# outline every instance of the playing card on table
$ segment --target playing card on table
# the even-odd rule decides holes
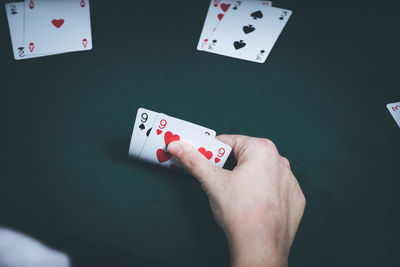
[[[160,113],[149,110],[143,108],[139,108],[137,112],[136,118],[133,130],[129,151],[129,155],[138,158],[152,130],[154,124],[156,120]],[[214,130],[207,128],[201,126],[193,123],[170,117],[175,120],[180,121],[185,127],[189,127],[193,129],[198,133],[203,134],[210,137],[215,138],[216,134]]]
[[[16,2],[14,3],[8,3],[5,5],[6,9],[7,17],[10,31],[12,46],[14,57],[17,60],[52,55],[50,54],[46,54],[28,55],[24,46],[24,2]]]
[[[224,17],[224,21],[218,27],[212,36],[209,38],[213,43],[212,47],[208,46],[205,51],[260,63],[264,63],[267,57],[292,13],[292,11],[268,6],[262,1],[243,1],[240,7],[236,10],[232,10]]]
[[[55,53],[88,50],[92,49],[92,42],[89,5],[89,0],[26,0],[25,3],[24,41],[27,54],[32,54]]]
[[[210,38],[216,30],[218,26],[222,23],[223,19],[229,10],[237,10],[241,5],[243,1],[237,0],[236,1],[232,0],[211,0],[207,15],[205,20],[200,38],[198,43],[197,50],[205,50],[209,45],[212,50],[213,43]],[[273,2],[269,1],[263,1],[265,6],[271,6]],[[259,0],[247,0],[250,1],[261,1]]]
[[[207,15],[204,23],[202,31],[197,48],[198,50],[202,50],[206,47],[209,40],[209,35],[213,33],[216,29],[219,24],[222,20],[226,13],[232,5],[233,0],[211,0]]]
[[[190,144],[211,162],[222,168],[231,151],[231,147],[203,133],[199,133],[197,129],[193,128],[183,121],[168,116],[160,113],[157,119],[142,151],[139,157],[141,159],[153,163],[159,164],[165,167],[174,168],[181,166],[166,150],[168,144],[174,141],[178,141],[182,140]]]
[[[387,104],[387,107],[389,111],[400,128],[400,102],[395,103]]]

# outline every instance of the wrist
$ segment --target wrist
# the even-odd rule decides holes
[[[246,230],[241,229],[240,231],[234,231],[227,235],[230,250],[232,267],[243,267],[247,266],[256,267],[286,267],[288,264],[287,260],[288,258],[288,249],[282,244],[286,244],[283,240],[270,231],[265,230],[261,231],[252,229]]]

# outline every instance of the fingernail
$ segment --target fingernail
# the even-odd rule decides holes
[[[167,149],[169,153],[171,153],[174,157],[178,158],[182,155],[183,151],[182,147],[177,142],[173,142],[169,144]]]

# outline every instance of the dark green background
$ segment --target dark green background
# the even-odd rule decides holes
[[[399,129],[384,105],[400,100],[399,1],[274,1],[275,6],[291,9],[294,13],[265,63],[261,65],[197,51],[196,47],[208,6],[208,0],[196,1],[119,1],[92,1],[91,9],[94,51],[45,57],[17,62],[13,59],[8,27],[3,4],[0,19],[0,71],[0,224],[29,234],[69,254],[75,266],[229,266],[229,252],[224,235],[213,220],[205,194],[193,178],[129,159],[127,153],[137,107],[144,107],[213,128],[219,133],[234,133],[271,138],[276,143],[281,153],[288,157],[307,199],[307,207],[291,252],[290,261],[291,266],[394,266],[398,263],[399,215]]]

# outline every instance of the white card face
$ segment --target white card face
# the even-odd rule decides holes
[[[189,126],[185,122],[160,113],[153,127],[153,129],[139,157],[141,159],[153,163],[159,164],[165,167],[172,168],[180,167],[181,166],[165,149],[170,142],[182,140],[192,145],[211,162],[222,168],[231,151],[231,147],[205,134],[199,133],[197,129]]]
[[[189,127],[191,127],[195,129],[199,134],[203,134],[209,137],[215,138],[216,137],[216,133],[214,130],[207,128],[204,127],[193,123],[176,118],[169,116],[169,117],[177,120],[185,124]]]
[[[232,6],[233,0],[211,0],[207,15],[204,23],[202,31],[197,48],[199,50],[204,50],[207,46],[208,41],[209,43],[209,38],[211,34],[215,31],[217,27],[220,23],[227,12]]]
[[[243,1],[237,0],[211,0],[207,15],[204,23],[202,31],[197,48],[197,49],[201,51],[206,49],[211,45],[211,50],[214,42],[210,39],[218,27],[222,22],[225,16],[229,11],[234,12],[239,9]],[[271,6],[273,2],[269,1],[263,1],[265,6]],[[247,0],[250,1],[261,1],[259,0]]]
[[[387,107],[389,111],[393,117],[399,127],[400,127],[400,102],[395,103],[387,104]]]
[[[51,55],[53,54],[48,54],[28,55],[25,50],[24,45],[24,37],[23,33],[24,25],[24,2],[17,2],[13,3],[9,3],[5,4],[7,16],[10,31],[12,46],[14,57],[17,60]]]
[[[211,38],[213,45],[208,47],[205,51],[260,63],[264,63],[285,25],[292,13],[292,11],[268,6],[262,1],[246,1],[235,11],[232,9],[224,18],[224,22],[219,26]]]
[[[57,53],[87,50],[92,49],[92,40],[90,18],[89,0],[25,0],[25,6],[24,41],[27,54]]]
[[[129,151],[129,155],[133,157],[138,158],[152,130],[154,124],[159,114],[160,113],[139,107],[136,117],[132,135]],[[194,129],[197,133],[206,135],[210,137],[215,138],[217,133],[214,130],[207,128],[201,126],[193,123],[181,120],[176,118],[170,117],[181,122],[185,127],[189,127]]]
[[[156,120],[159,113],[143,108],[139,108],[137,112],[130,145],[129,151],[129,155],[136,158],[139,157],[141,151],[147,139]]]

